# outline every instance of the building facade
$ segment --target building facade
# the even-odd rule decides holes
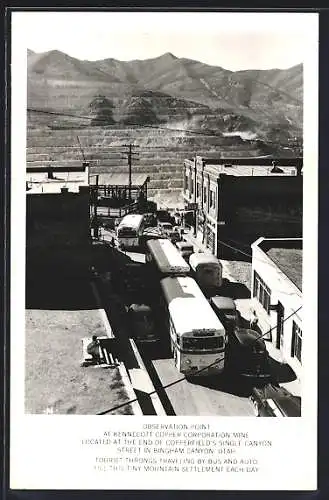
[[[90,229],[89,196],[89,186],[80,186],[79,191],[70,192],[66,187],[59,192],[49,192],[50,187],[47,182],[47,192],[37,191],[39,192],[28,191],[26,198],[26,274],[28,279],[40,275],[51,276],[70,275],[78,276],[89,272],[91,240]]]
[[[303,163],[301,158],[276,159],[268,158],[230,158],[208,159],[197,156],[192,160],[184,160],[184,180],[183,195],[186,210],[194,210],[194,228],[196,236],[218,257],[224,257],[231,252],[230,247],[239,242],[249,248],[251,243],[261,235],[268,237],[302,237],[302,194],[303,184],[302,169]]]
[[[252,282],[251,286],[252,294],[252,304],[259,321],[258,325],[267,340],[271,342],[274,348],[279,350],[284,361],[290,365],[299,380],[301,378],[302,366],[302,253],[302,239],[297,238],[287,239],[269,239],[261,237],[252,244]]]

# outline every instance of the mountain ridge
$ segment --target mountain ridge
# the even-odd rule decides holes
[[[274,128],[276,138],[302,137],[303,99],[303,64],[299,63],[287,69],[247,70],[232,71],[186,58],[180,58],[169,52],[150,59],[123,61],[112,58],[101,59],[96,61],[80,60],[57,50],[38,53],[28,50],[28,107],[47,109],[63,112],[68,111],[84,114],[90,111],[90,104],[98,97],[100,102],[111,102],[115,121],[132,124],[134,117],[137,124],[171,123],[183,120],[186,126],[203,130],[206,126],[224,132],[239,130],[248,130],[260,136],[270,134]],[[175,100],[178,100],[179,110],[174,112]],[[147,96],[142,92],[148,92]]]

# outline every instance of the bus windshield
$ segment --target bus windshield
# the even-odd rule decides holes
[[[182,346],[184,350],[194,351],[195,350],[210,350],[222,348],[224,347],[224,337],[222,336],[220,337],[204,337],[200,338],[192,337],[183,337],[182,342],[183,340]]]

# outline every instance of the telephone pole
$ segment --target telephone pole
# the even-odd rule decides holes
[[[129,173],[128,184],[128,191],[129,201],[131,201],[131,197],[132,179],[132,159],[133,155],[137,155],[140,153],[132,151],[134,150],[132,149],[140,146],[137,145],[131,144],[127,145],[123,145],[123,147],[127,147],[129,151],[122,151],[122,154],[127,155],[123,158],[126,158],[127,156]],[[135,158],[136,161],[138,161],[138,158]]]

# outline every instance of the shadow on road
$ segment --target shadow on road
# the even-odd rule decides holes
[[[224,278],[222,286],[219,288],[217,294],[222,296],[234,298],[232,299],[245,299],[250,298],[250,290],[243,284],[235,282],[231,282],[231,281],[225,278]]]
[[[252,389],[255,385],[261,385],[264,383],[260,380],[251,380],[228,372],[222,374],[214,376],[201,376],[187,377],[188,382],[198,385],[230,394],[241,397],[248,397],[251,395]]]

